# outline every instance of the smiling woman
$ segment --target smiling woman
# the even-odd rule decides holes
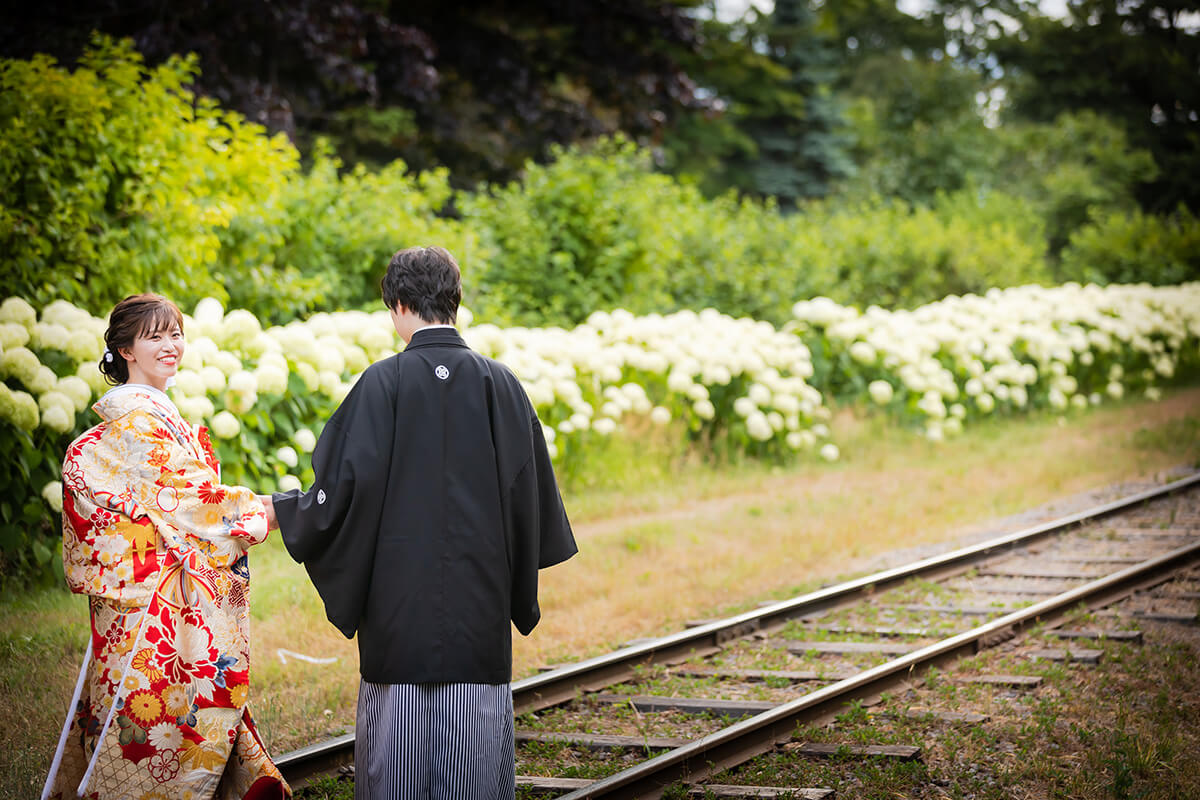
[[[111,312],[109,326],[104,336],[105,351],[99,366],[107,382],[114,385],[130,383],[150,386],[163,392],[176,373],[184,352],[183,316],[174,303],[158,295],[144,294],[124,298]]]
[[[249,489],[220,485],[219,468],[204,428],[191,428],[165,393],[184,353],[183,316],[175,305],[161,296],[144,294],[126,298],[111,311],[100,368],[108,382],[118,384],[92,407],[104,420],[69,445],[62,469],[63,566],[70,590],[89,597],[91,633],[42,798],[84,795],[100,798],[163,796],[276,799],[291,793],[263,747],[249,709],[248,548],[267,538],[264,506]]]

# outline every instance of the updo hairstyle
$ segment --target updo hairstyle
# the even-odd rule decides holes
[[[183,331],[183,317],[177,306],[170,300],[157,294],[145,293],[126,297],[115,306],[110,314],[108,327],[104,335],[106,350],[98,365],[108,384],[117,385],[126,383],[129,378],[128,364],[121,354],[121,349],[131,347],[137,338],[167,330],[175,323]]]

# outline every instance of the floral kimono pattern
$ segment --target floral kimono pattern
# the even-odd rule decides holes
[[[148,387],[124,385],[109,392],[93,406],[103,421],[71,443],[63,462],[63,555],[66,578],[72,590],[90,596],[91,641],[44,797],[151,800],[282,798],[292,794],[261,743],[247,704],[249,673],[247,548],[266,539],[267,524],[263,506],[249,489],[220,485],[218,464],[203,428],[192,430],[164,393]]]

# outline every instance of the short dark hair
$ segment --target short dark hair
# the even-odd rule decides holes
[[[462,293],[460,269],[453,255],[443,247],[414,247],[401,250],[393,255],[381,284],[384,304],[393,311],[400,305],[415,313],[425,322],[433,324],[455,324]]]
[[[131,347],[137,338],[167,330],[175,323],[183,331],[183,316],[177,306],[170,300],[159,295],[147,293],[129,296],[118,303],[110,313],[108,327],[104,336],[106,351],[98,366],[108,384],[115,385],[125,384],[129,379],[128,363],[120,353],[121,349]]]

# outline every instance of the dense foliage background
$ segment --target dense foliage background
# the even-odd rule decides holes
[[[784,0],[731,21],[700,0],[638,0],[435,3],[370,0],[191,3],[164,16],[156,1],[48,2],[0,13],[0,256],[11,319],[0,320],[0,440],[17,457],[5,465],[0,538],[4,582],[49,572],[56,524],[41,495],[70,436],[90,420],[81,388],[100,349],[95,329],[115,301],[134,291],[162,291],[190,311],[208,297],[240,320],[207,334],[219,351],[237,351],[223,338],[315,319],[326,313],[379,309],[378,280],[392,251],[415,243],[443,244],[459,257],[475,322],[511,330],[585,330],[596,312],[618,309],[639,319],[697,311],[815,336],[818,324],[796,318],[796,303],[819,297],[878,323],[869,306],[895,313],[1006,287],[1095,283],[1173,285],[1200,280],[1200,237],[1195,176],[1200,168],[1200,3],[1073,0],[1062,19],[1045,17],[1030,2],[933,2],[923,17],[907,15],[887,0],[830,3]],[[227,410],[245,415],[247,479],[278,478],[277,447],[299,427],[316,426],[363,363],[395,346],[371,334],[334,365],[273,364],[278,402],[245,408],[215,388],[199,419]],[[871,382],[909,383],[886,370],[872,374],[833,330],[808,342],[821,403],[864,397]],[[1160,333],[1161,353],[1103,358],[1105,372],[1063,361],[1072,380],[1109,382],[1112,363],[1141,376],[1164,351],[1186,366],[1196,332]],[[691,446],[713,447],[722,424],[740,432],[738,452],[765,453],[728,415],[754,378],[737,381],[704,381],[716,421]],[[261,353],[221,361],[222,374],[259,370]],[[1032,407],[1061,405],[1046,383]],[[920,391],[902,403],[939,408]],[[583,388],[589,408],[609,401]]]

